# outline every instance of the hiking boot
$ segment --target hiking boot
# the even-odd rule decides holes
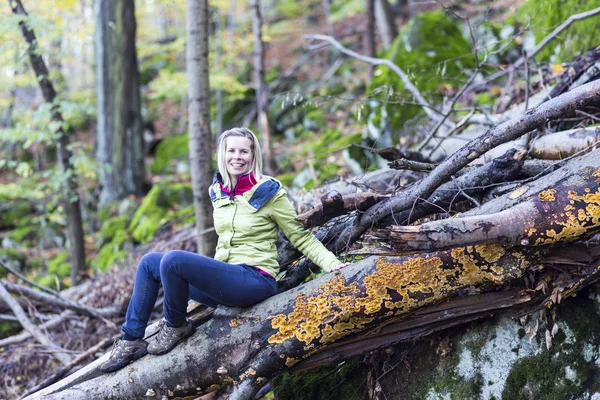
[[[157,355],[167,353],[178,343],[189,336],[195,331],[191,321],[187,320],[181,327],[168,327],[165,320],[161,321],[162,326],[154,341],[150,342],[148,346],[148,351],[150,354]]]
[[[142,357],[147,354],[147,342],[141,339],[137,339],[134,341],[120,340],[115,341],[114,345],[108,360],[101,365],[100,370],[105,373],[112,372],[122,368],[132,361]]]

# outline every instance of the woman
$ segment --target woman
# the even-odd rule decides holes
[[[124,333],[121,339],[115,343],[109,359],[100,367],[103,372],[112,372],[147,354],[162,354],[168,352],[179,342],[193,333],[194,329],[190,321],[186,319],[186,310],[189,297],[212,308],[220,304],[236,307],[248,307],[277,293],[276,277],[279,271],[275,241],[279,228],[296,247],[320,267],[328,271],[339,269],[348,264],[342,263],[317,240],[296,218],[296,214],[280,182],[262,174],[261,152],[258,140],[248,128],[233,128],[223,133],[219,139],[217,152],[218,170],[209,191],[212,202],[215,228],[219,237],[214,259],[184,251],[171,251],[167,253],[150,253],[143,256],[137,269],[133,293],[122,329]],[[159,284],[163,285],[165,318],[155,339],[148,344],[142,338],[158,294]]]

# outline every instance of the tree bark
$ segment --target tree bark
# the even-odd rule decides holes
[[[72,163],[72,154],[69,148],[69,137],[63,126],[63,118],[59,107],[56,103],[57,94],[53,85],[49,78],[49,73],[45,63],[39,52],[37,39],[33,30],[28,27],[25,21],[18,22],[25,40],[29,45],[28,50],[29,58],[46,102],[52,105],[52,121],[59,123],[55,134],[59,169],[66,179],[62,186],[63,194],[62,204],[67,216],[67,224],[69,243],[71,247],[71,281],[74,286],[80,281],[85,269],[85,258],[84,235],[78,186],[75,170]],[[15,15],[28,16],[19,0],[9,0],[9,5]]]
[[[208,47],[209,25],[208,0],[186,0],[186,66],[188,81],[188,91],[189,103],[188,107],[189,141],[189,153],[191,169],[196,225],[198,253],[210,257],[214,255],[217,239],[215,232],[208,229],[213,227],[212,206],[207,191],[211,184],[213,172],[212,165],[213,141],[210,126],[210,99]]]
[[[101,185],[100,204],[104,205],[116,199],[121,199],[130,194],[138,196],[143,194],[145,174],[143,133],[137,55],[135,46],[136,34],[135,5],[133,0],[115,1],[96,1],[94,9],[96,22],[95,43],[96,52],[97,98],[97,159],[101,166],[99,180]]]
[[[376,48],[374,27],[375,15],[375,0],[366,0],[366,27],[364,37],[364,45],[366,57],[367,56],[372,58],[376,56]],[[373,64],[367,64],[367,69],[366,84],[370,83],[373,73]]]
[[[158,357],[147,357],[137,361],[130,368],[108,375],[98,375],[97,369],[107,356],[103,357],[66,379],[30,397],[47,399],[128,398],[143,397],[150,388],[159,396],[195,396],[234,383],[251,388],[249,392],[253,393],[268,380],[284,368],[288,368],[325,347],[343,338],[375,327],[425,306],[434,304],[466,288],[488,282],[499,284],[518,278],[542,256],[542,250],[532,251],[526,248],[506,249],[498,245],[485,245],[475,251],[465,248],[422,255],[384,258],[371,257],[344,269],[339,273],[332,273],[274,297],[247,309],[218,308],[211,321],[201,326],[191,338],[166,355]]]
[[[382,42],[383,48],[385,49],[389,49],[392,43],[398,34],[397,28],[394,20],[394,16],[388,0],[375,0],[375,18]]]
[[[268,90],[265,81],[265,56],[264,43],[262,39],[262,30],[263,22],[260,7],[260,0],[252,0],[250,5],[251,9],[253,34],[254,38],[254,68],[256,91],[257,114],[260,139],[264,157],[265,165],[265,171],[269,174],[274,174],[277,168],[272,150],[271,135],[271,130],[268,118]]]

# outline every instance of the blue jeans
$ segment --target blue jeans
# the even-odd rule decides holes
[[[190,298],[210,307],[215,307],[219,304],[236,307],[246,307],[259,302],[277,293],[277,285],[276,280],[257,271],[254,267],[243,264],[230,264],[189,252],[177,250],[166,253],[148,253],[141,258],[137,269],[133,292],[122,329],[125,333],[133,337],[142,338],[158,295],[159,284],[162,283],[164,291],[164,312],[165,318],[170,326],[180,326],[185,322],[188,299]]]

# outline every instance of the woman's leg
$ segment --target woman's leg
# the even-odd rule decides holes
[[[124,324],[122,325],[122,329],[131,341],[135,338],[143,338],[147,324],[157,299],[160,283],[160,264],[164,254],[162,253],[148,253],[141,258],[137,268],[132,297],[129,303]]]
[[[166,253],[160,261],[160,274],[165,294],[164,304],[165,318],[169,326],[177,327],[184,324],[188,298],[192,295],[193,299],[198,300],[196,294],[204,296],[199,300],[208,305],[206,300],[213,299],[215,303],[238,307],[245,307],[261,301],[277,293],[277,285],[275,280],[270,277],[261,274],[252,267],[242,264],[229,264],[190,252],[176,250]],[[195,288],[191,293],[188,284]]]

